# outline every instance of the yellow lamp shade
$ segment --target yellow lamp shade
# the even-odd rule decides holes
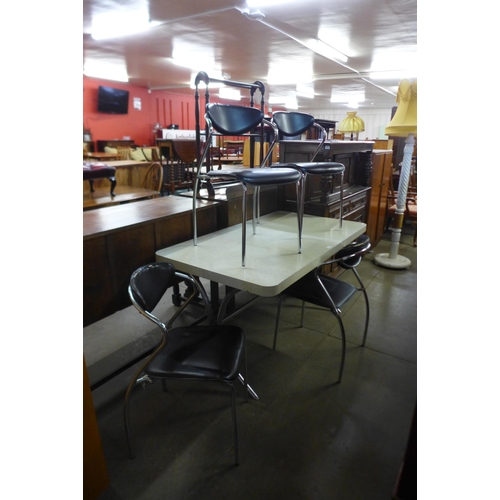
[[[399,104],[394,117],[385,129],[385,135],[389,136],[406,137],[410,134],[417,135],[417,79],[411,82],[407,79],[403,79],[400,83],[396,99]]]
[[[365,126],[364,122],[360,117],[356,116],[356,112],[348,112],[347,117],[343,119],[339,126],[338,131],[342,133],[348,133],[361,132],[365,130]]]

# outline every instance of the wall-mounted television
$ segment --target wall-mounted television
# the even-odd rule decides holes
[[[97,106],[98,112],[114,114],[128,114],[129,91],[103,86],[99,86],[98,91],[98,104]]]

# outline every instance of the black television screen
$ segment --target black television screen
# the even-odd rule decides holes
[[[127,114],[128,112],[129,91],[102,86],[99,86],[98,91],[98,111],[103,113],[120,114]]]

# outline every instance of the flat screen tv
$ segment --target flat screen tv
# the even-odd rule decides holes
[[[103,86],[99,86],[98,91],[98,107],[97,105],[98,112],[114,114],[127,114],[128,112],[129,91]]]

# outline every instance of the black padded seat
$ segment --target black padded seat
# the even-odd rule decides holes
[[[229,325],[225,325],[223,329],[218,325],[197,327],[195,331],[190,327],[178,327],[170,331],[168,343],[146,369],[149,376],[159,378],[186,379],[199,379],[228,382],[236,380],[238,375],[239,361],[244,349],[244,339],[241,328]]]
[[[263,168],[251,169],[247,168],[236,170],[230,170],[221,172],[219,171],[212,171],[207,174],[212,177],[231,176],[243,183],[255,186],[264,186],[296,182],[300,180],[300,174],[296,169],[288,168],[279,168],[261,167]]]

